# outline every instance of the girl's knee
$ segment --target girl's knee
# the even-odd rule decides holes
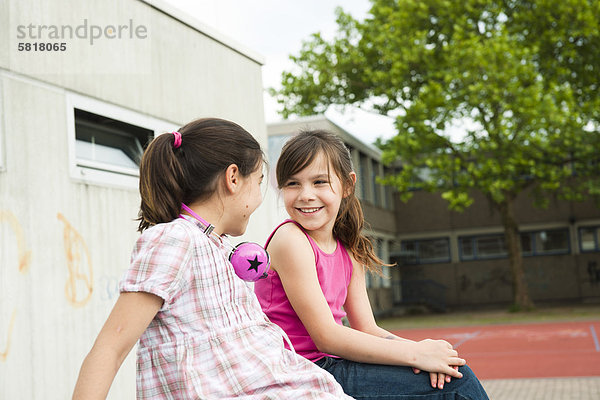
[[[473,385],[480,386],[480,384],[479,380],[475,374],[472,370],[468,365],[464,365],[464,366],[459,367],[459,372],[463,373],[463,377],[459,380],[461,385]]]
[[[459,373],[460,371],[463,375],[463,379],[467,377],[476,378],[474,373],[468,365],[464,365],[459,367]]]
[[[461,394],[465,395],[469,399],[478,399],[484,400],[489,399],[481,383],[475,374],[468,365],[463,366],[459,367],[459,372],[463,373],[463,377],[457,381],[460,387]]]

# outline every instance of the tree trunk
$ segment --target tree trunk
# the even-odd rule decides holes
[[[505,241],[508,253],[511,270],[513,286],[513,307],[514,311],[530,310],[535,307],[529,296],[527,284],[525,278],[519,230],[514,213],[514,197],[506,196],[504,200],[496,205],[500,213],[505,235]]]

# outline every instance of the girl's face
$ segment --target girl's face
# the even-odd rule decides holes
[[[338,213],[343,195],[343,185],[330,164],[329,171],[326,157],[321,153],[305,168],[288,179],[284,184],[282,190],[285,207],[290,217],[301,225],[308,231],[319,231],[325,233],[331,233]]]
[[[261,185],[263,178],[262,163],[256,170],[246,177],[242,178],[242,186],[240,192],[235,201],[235,210],[232,215],[232,227],[228,233],[233,236],[238,236],[244,233],[248,224],[250,216],[258,207],[262,201],[262,194]]]

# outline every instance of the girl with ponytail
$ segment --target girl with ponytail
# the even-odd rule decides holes
[[[285,347],[286,334],[266,318],[250,286],[237,277],[227,255],[230,249],[226,235],[238,236],[244,233],[250,216],[263,200],[260,185],[262,180],[263,154],[257,141],[239,125],[222,119],[206,118],[191,122],[176,132],[159,135],[146,148],[140,164],[140,236],[134,248],[130,264],[119,285],[121,294],[82,366],[74,392],[73,399],[104,399],[121,364],[137,340],[137,399],[348,399],[341,387],[329,374]],[[260,262],[256,259],[247,261],[256,268]]]
[[[357,178],[353,168],[349,152],[338,136],[326,131],[314,130],[298,133],[284,145],[276,167],[277,180],[289,218],[277,227],[268,239],[266,245],[271,257],[271,268],[266,279],[256,282],[255,292],[266,315],[287,333],[296,351],[333,375],[348,395],[358,398],[381,399],[407,399],[417,396],[421,399],[488,399],[481,384],[450,343],[442,340],[425,340],[416,342],[398,337],[377,326],[366,291],[365,271],[379,273],[384,262],[377,257],[369,240],[362,232],[364,219],[360,204],[354,193]],[[342,325],[343,316],[348,317],[349,327]]]

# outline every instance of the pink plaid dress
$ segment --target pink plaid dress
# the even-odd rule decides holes
[[[284,333],[277,325],[270,323],[263,313],[250,285],[238,278],[226,257],[227,249],[223,244],[217,244],[203,233],[192,218],[180,219],[157,225],[145,231],[138,240],[132,255],[131,265],[120,284],[121,292],[147,292],[162,297],[164,304],[140,338],[137,354],[137,398],[142,399],[225,399],[234,398],[257,399],[348,399],[331,375],[305,359],[284,347]]]

